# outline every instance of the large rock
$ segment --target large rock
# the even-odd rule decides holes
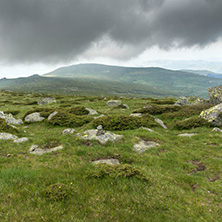
[[[220,104],[219,104],[215,106],[201,112],[200,117],[205,118],[203,119],[209,120],[207,121],[213,123],[217,126],[222,126],[222,116],[220,116],[220,114],[222,110],[222,103]]]
[[[40,122],[44,120],[45,118],[40,116],[40,113],[39,112],[35,112],[35,113],[30,114],[25,117],[25,122]]]
[[[63,149],[63,146],[62,145],[52,148],[43,149],[39,147],[41,146],[37,145],[32,145],[29,150],[29,153],[32,154],[38,155],[42,155],[46,153],[48,153],[55,152],[55,151]]]
[[[175,105],[180,105],[181,106],[186,105],[190,105],[190,102],[188,98],[183,96],[182,97],[178,97],[180,98],[176,101]]]
[[[140,154],[146,151],[147,149],[159,146],[159,144],[153,141],[147,141],[141,140],[141,141],[134,145],[134,151],[135,151]]]
[[[5,119],[5,121],[9,124],[15,125],[19,125],[23,124],[23,121],[20,119],[15,119],[11,113],[7,114],[3,114],[5,113],[2,111],[0,111],[0,118]]]
[[[14,140],[18,139],[18,137],[14,135],[9,133],[3,133],[5,132],[1,133],[0,134],[0,140]]]
[[[51,97],[43,97],[45,98],[40,98],[37,102],[38,105],[44,105],[54,103],[56,102],[55,98]]]
[[[222,103],[222,86],[220,85],[221,86],[212,87],[208,89],[210,101],[211,104],[216,105]]]
[[[78,136],[80,139],[87,140],[96,140],[100,143],[102,144],[106,144],[108,141],[115,142],[122,138],[124,136],[116,134],[115,134],[108,131],[104,132],[100,125],[97,129],[87,130],[85,132],[84,131],[82,136],[82,134],[78,134]]]
[[[108,106],[112,107],[116,107],[120,105],[121,105],[121,101],[119,100],[109,100],[107,103]]]

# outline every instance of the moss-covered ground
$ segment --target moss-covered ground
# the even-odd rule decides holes
[[[0,141],[0,221],[24,221],[95,222],[99,221],[144,222],[201,221],[222,221],[222,132],[212,132],[211,126],[203,126],[182,130],[175,128],[176,121],[184,119],[188,116],[182,116],[180,110],[178,115],[158,114],[157,117],[163,120],[168,127],[168,131],[158,126],[151,127],[155,132],[138,129],[111,131],[125,136],[117,142],[102,145],[95,141],[82,141],[70,134],[63,135],[62,131],[67,127],[52,125],[46,121],[39,123],[25,124],[17,128],[20,134],[29,138],[28,142],[17,144],[12,141]],[[101,97],[87,97],[55,96],[57,103],[41,106],[45,108],[60,109],[64,110],[80,106],[95,109],[98,113],[110,116],[117,115],[129,115],[134,111],[142,108],[147,105],[158,104],[158,100],[147,99],[117,98],[128,105],[130,109],[117,109],[111,108],[106,105],[107,100]],[[0,92],[0,111],[14,112],[16,118],[23,118],[27,112],[40,107],[34,101],[45,96],[37,94],[31,94]],[[51,140],[63,145],[64,149],[55,152],[37,156],[27,153],[32,144],[48,144]],[[133,145],[141,139],[158,142],[160,146],[155,148],[151,148],[140,155],[133,151]],[[92,160],[111,157],[119,159],[121,166],[113,168],[102,165],[98,166],[92,165]],[[77,133],[93,128],[93,121],[75,129]],[[198,133],[192,137],[178,137],[179,133]],[[169,99],[161,99],[159,105],[169,104]],[[191,112],[193,117],[199,114]]]

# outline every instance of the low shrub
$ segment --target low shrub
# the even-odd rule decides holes
[[[104,129],[109,130],[125,130],[138,128],[142,126],[146,127],[150,127],[157,126],[157,123],[155,122],[153,117],[149,115],[145,115],[142,117],[138,117],[119,115],[121,116],[106,116],[98,118],[94,120],[93,121],[93,126],[96,127],[99,125],[102,125]]]
[[[162,113],[163,117],[172,119],[174,118],[178,118],[189,117],[195,115],[199,115],[202,111],[207,109],[211,107],[211,105],[209,104],[198,104],[200,105],[183,106],[182,105],[182,109],[176,112],[168,113]]]
[[[209,127],[213,127],[214,125],[211,123],[210,123],[206,120],[198,116],[199,117],[191,117],[191,118],[180,121],[176,121],[174,127],[177,129],[181,129],[179,130],[185,129],[189,129],[205,126]]]
[[[167,105],[150,105],[150,106],[143,108],[133,111],[133,113],[139,113],[146,114],[146,113],[155,115],[165,113],[173,112],[181,110],[182,108],[181,106]]]
[[[59,111],[56,115],[51,118],[51,120],[47,121],[51,124],[60,126],[71,127],[80,127],[87,123],[91,122],[93,118],[89,116],[80,116],[69,113],[65,111]]]
[[[170,105],[173,104],[171,105],[175,104],[176,100],[177,99],[173,98],[169,97],[170,98],[156,99],[152,98],[151,102],[152,104],[165,105]]]
[[[135,177],[143,181],[147,181],[149,180],[142,172],[142,171],[133,166],[127,164],[121,165],[113,165],[103,164],[99,164],[93,169],[89,169],[91,170],[86,171],[87,177],[92,178],[103,178],[107,177],[116,178],[121,177],[128,178]]]
[[[49,186],[44,190],[44,194],[45,194],[47,198],[53,201],[56,201],[63,200],[69,197],[70,195],[71,197],[72,191],[72,187],[70,186],[68,186],[62,183],[55,183],[57,184],[53,184]]]
[[[85,109],[86,108],[82,106],[78,106],[76,107],[72,107],[74,108],[67,109],[67,112],[71,113],[69,114],[80,115],[88,115],[89,113],[89,111]]]
[[[51,113],[55,111],[55,109],[49,108],[37,108],[33,109],[25,113],[24,117],[23,115],[23,120],[25,120],[25,117],[29,115],[30,114],[37,112],[39,112],[42,117],[47,118]]]

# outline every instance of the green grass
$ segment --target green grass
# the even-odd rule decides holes
[[[222,176],[221,172],[222,156],[222,133],[214,132],[207,126],[181,130],[176,129],[173,117],[164,114],[155,115],[164,121],[169,128],[165,130],[158,126],[151,127],[156,132],[151,132],[140,129],[117,130],[113,133],[124,135],[122,139],[115,143],[108,142],[104,146],[95,141],[84,141],[77,139],[72,135],[62,135],[62,131],[67,127],[55,126],[50,124],[45,121],[41,123],[26,124],[18,127],[18,131],[30,139],[26,143],[16,144],[11,141],[0,141],[0,221],[60,221],[95,222],[100,221],[161,222],[176,221],[183,222],[222,221]],[[119,98],[124,103],[128,104],[131,109],[112,109],[106,105],[107,100],[100,97],[68,96],[56,96],[57,103],[41,106],[52,110],[61,109],[68,110],[75,107],[82,106],[97,110],[99,114],[111,116],[122,115],[129,115],[135,110],[152,103],[158,104],[158,101],[150,99],[141,99]],[[15,116],[21,118],[29,111],[35,109],[40,106],[31,103],[44,96],[37,94],[31,94],[0,92],[1,111],[19,110]],[[42,145],[53,141],[63,145],[64,149],[40,156],[30,155],[28,150],[32,144]],[[159,147],[150,149],[141,154],[134,153],[133,146],[141,139],[150,140],[160,143]],[[111,157],[119,159],[121,166],[116,168],[94,166],[92,160]],[[93,128],[93,123],[91,122],[75,129],[77,133]],[[187,132],[199,134],[190,138],[177,136],[178,134]],[[163,105],[165,101],[161,100],[159,104]],[[60,107],[66,103],[68,107]],[[165,104],[170,104],[168,99]],[[194,112],[193,117],[198,116]]]

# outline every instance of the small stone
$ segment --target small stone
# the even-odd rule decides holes
[[[115,165],[119,165],[120,163],[118,159],[112,159],[114,158],[110,159],[102,159],[94,161],[92,162],[95,164],[102,164]]]
[[[195,133],[183,133],[185,134],[180,134],[177,136],[186,137],[191,137],[199,134]]]
[[[62,131],[64,132],[61,134],[73,134],[75,131],[76,130],[72,128],[68,128]]]
[[[216,128],[213,128],[212,132],[215,132],[213,131],[218,132],[222,132],[222,130],[220,128],[214,127]]]
[[[168,129],[166,125],[165,125],[163,121],[158,118],[155,117],[154,121],[159,124],[162,128],[167,129]]]
[[[130,116],[137,117],[142,117],[142,113],[134,113],[130,114]]]
[[[150,132],[155,132],[151,129],[146,127],[140,127],[140,129],[146,130]]]
[[[59,113],[56,111],[55,111],[48,116],[48,120],[50,120],[57,114]]]
[[[12,154],[7,154],[7,157],[10,157],[11,155]]]
[[[104,134],[102,125],[99,125],[97,128],[97,134],[95,135],[100,136]]]
[[[85,108],[88,112],[89,110],[89,114],[87,114],[91,116],[94,115],[98,115],[98,112],[97,111],[90,108]]]
[[[102,114],[102,115],[96,117],[92,117],[95,119],[100,118],[106,116]]]
[[[129,106],[126,104],[122,104],[123,107],[125,107],[125,109],[129,109]]]

